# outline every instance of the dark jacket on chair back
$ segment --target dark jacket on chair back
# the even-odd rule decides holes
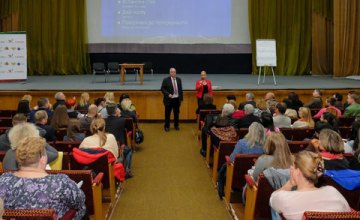
[[[105,131],[114,135],[117,141],[121,143],[119,144],[125,144],[125,125],[126,119],[111,115],[109,115],[105,120],[106,124]]]

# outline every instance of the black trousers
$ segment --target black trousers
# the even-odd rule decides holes
[[[167,128],[171,127],[170,126],[170,119],[171,113],[173,110],[174,116],[174,127],[178,127],[179,125],[179,120],[180,106],[180,102],[179,98],[174,98],[169,100],[171,101],[165,105],[165,123],[164,127]]]

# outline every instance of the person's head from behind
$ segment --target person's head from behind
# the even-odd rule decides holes
[[[299,113],[299,117],[306,120],[306,121],[310,121],[308,120],[313,117],[311,115],[311,110],[307,107],[300,107],[298,113]]]
[[[46,140],[40,137],[26,137],[19,142],[17,147],[16,150],[16,160],[21,170],[21,168],[29,167],[34,168],[45,170],[47,163],[47,157],[45,148],[46,144]]]
[[[90,126],[90,130],[92,134],[97,135],[98,135],[100,140],[99,143],[99,147],[101,147],[105,145],[107,138],[105,131],[105,120],[102,118],[95,118],[92,122]]]
[[[287,107],[285,103],[277,103],[275,108],[275,112],[277,115],[281,115],[285,114],[285,113],[287,109]]]
[[[333,97],[337,100],[335,101],[342,102],[343,98],[343,96],[339,93],[335,93],[334,92]]]
[[[18,124],[27,122],[27,118],[24,114],[20,113],[18,113],[14,115],[12,119],[12,125],[14,126]]]
[[[261,99],[256,102],[256,107],[260,110],[267,110],[268,108],[268,106],[265,100],[263,99]]]
[[[27,114],[31,111],[29,101],[27,100],[22,100],[20,101],[19,101],[17,109],[17,113],[20,113]]]
[[[209,95],[211,94],[205,93],[207,94],[204,94],[203,98],[203,102],[206,106],[207,105],[213,104],[213,96]]]
[[[328,106],[335,106],[336,102],[336,99],[333,97],[329,96],[328,98],[327,96],[326,102]]]
[[[27,94],[23,96],[21,100],[27,100],[30,104],[32,100],[32,96],[28,94]]]
[[[205,72],[203,69],[203,72],[202,70],[200,74],[201,80],[205,80],[207,76],[206,70]]]
[[[119,98],[119,103],[120,103],[125,99],[130,99],[130,96],[129,95],[125,93],[126,94],[121,94]]]
[[[312,94],[314,98],[320,98],[322,94],[322,92],[318,89],[314,89],[313,93]]]
[[[104,96],[105,99],[107,103],[115,103],[115,97],[113,92],[106,92]]]
[[[226,100],[227,104],[230,100],[232,100],[236,101],[236,96],[234,95],[227,95]]]
[[[56,99],[54,100],[61,101],[65,101],[66,98],[63,92],[57,92],[54,97]]]
[[[261,124],[257,122],[253,122],[249,127],[248,133],[245,135],[244,139],[246,139],[250,147],[252,147],[256,145],[264,145],[265,139],[265,130],[262,124]]]
[[[105,107],[106,103],[106,99],[102,97],[100,97],[96,99],[94,104],[99,107]]]
[[[80,133],[81,132],[80,129],[80,121],[77,119],[70,119],[68,125],[67,132],[67,136],[70,138],[74,138],[76,134]]]
[[[9,138],[11,149],[15,150],[17,147],[20,141],[27,137],[40,137],[39,132],[39,131],[34,124],[30,123],[22,123],[16,125],[12,128],[10,129],[9,134]]]
[[[270,114],[272,113],[266,112],[262,112],[261,115],[261,119],[260,117],[261,122],[264,127],[265,128],[270,130],[271,131],[275,131],[275,129],[272,115]]]
[[[307,185],[315,185],[318,181],[319,177],[321,177],[323,173],[324,169],[324,165],[323,160],[321,155],[319,154],[304,150],[294,155],[294,164],[295,165],[291,166],[290,173],[292,179],[295,183],[297,186],[302,185],[306,186]]]
[[[232,115],[234,112],[234,106],[232,104],[226,103],[225,105],[224,103],[222,110],[222,114],[220,114],[224,117],[226,117]]]
[[[66,101],[66,107],[69,109],[74,109],[76,105],[76,100],[72,98],[68,99]]]
[[[81,97],[79,103],[80,106],[85,106],[89,103],[90,97],[89,93],[85,92],[81,94]]]
[[[333,154],[343,154],[344,152],[344,143],[340,135],[336,132],[332,130],[328,129],[322,129],[319,135],[319,139],[320,147],[324,149],[326,151]]]
[[[251,104],[247,104],[244,106],[244,110],[246,115],[250,115],[254,114],[255,109],[253,105]]]
[[[247,101],[253,101],[255,97],[254,93],[250,92],[248,92],[248,94],[247,92],[245,96],[246,100]]]
[[[267,136],[264,147],[265,154],[269,155],[273,155],[274,159],[272,163],[272,167],[285,169],[290,168],[290,167],[292,163],[292,157],[291,152],[286,140],[285,136],[281,133],[276,132],[272,132]]]
[[[37,102],[37,106],[40,108],[48,109],[50,107],[50,103],[48,98],[44,97],[40,98],[39,99]]]
[[[46,125],[48,121],[48,117],[47,112],[43,110],[41,110],[37,111],[34,115],[34,119],[36,124],[39,124]]]
[[[288,99],[292,101],[299,101],[299,97],[297,93],[293,92],[290,92],[288,95]]]
[[[110,103],[106,106],[107,114],[113,116],[117,115],[118,111],[117,105],[114,103]]]
[[[91,104],[88,108],[88,111],[87,115],[91,117],[96,117],[98,112],[98,108],[95,104]]]
[[[266,92],[265,98],[264,96],[265,101],[271,100],[275,100],[275,94],[272,92],[268,92],[267,94]]]
[[[132,106],[132,102],[131,99],[126,98],[128,99],[123,99],[120,104],[122,110],[127,111],[132,111],[131,106]]]
[[[336,118],[333,114],[329,112],[325,112],[321,115],[320,120],[320,121],[328,123],[332,128],[337,129],[338,125],[338,123]]]
[[[230,100],[228,103],[234,106],[234,109],[236,109],[237,105],[235,100]]]
[[[352,94],[348,94],[347,101],[350,105],[358,103],[360,103],[360,99],[358,95],[354,93],[350,93]]]
[[[55,110],[51,119],[51,126],[55,129],[56,129],[67,126],[69,118],[67,111],[67,110],[66,106],[62,105],[59,105]]]
[[[172,66],[169,70],[169,75],[174,78],[176,77],[176,69],[173,67]]]

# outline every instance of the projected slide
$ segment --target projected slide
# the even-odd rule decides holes
[[[228,37],[232,35],[232,29],[231,0],[103,0],[101,4],[101,34],[105,37],[130,37],[132,36],[136,37],[140,36],[147,37],[204,37]]]

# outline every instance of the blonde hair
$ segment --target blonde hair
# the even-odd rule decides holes
[[[39,131],[34,124],[30,123],[22,123],[14,126],[9,132],[9,139],[11,147],[15,151],[17,147],[20,142],[21,141],[25,138],[30,137],[40,137],[39,132]]]
[[[229,100],[229,102],[228,103],[234,106],[234,110],[235,109],[237,108],[236,101],[235,100]]]
[[[37,111],[34,115],[34,118],[35,122],[39,122],[44,119],[48,117],[47,112],[43,110],[41,110]]]
[[[28,94],[27,94],[23,96],[21,100],[26,100],[30,103],[32,100],[32,96]]]
[[[261,124],[257,122],[253,122],[249,127],[248,133],[246,134],[244,138],[248,143],[251,148],[257,144],[264,145],[265,139],[265,130],[262,124]]]
[[[324,163],[321,154],[319,154],[304,150],[296,154],[295,155],[294,164],[295,168],[298,168],[306,179],[311,182],[315,184],[318,182],[318,178],[323,174],[324,167]]]
[[[274,157],[273,161],[271,165],[272,167],[277,168],[287,169],[288,167],[289,169],[292,164],[292,156],[287,142],[283,134],[278,132],[272,132],[267,136],[266,141],[264,147],[265,153]]]
[[[338,119],[339,117],[338,112],[333,108],[328,107],[327,109],[326,107],[326,112],[328,112],[334,116],[334,117]]]
[[[311,111],[308,107],[300,107],[299,110],[300,115],[299,113],[299,115],[301,119],[306,120],[304,121],[308,122],[310,128],[313,128],[315,124],[312,118]]]
[[[344,153],[344,143],[340,135],[336,132],[332,130],[328,129],[322,129],[319,135],[319,140],[322,147],[327,151],[334,154],[339,154]]]
[[[114,103],[115,102],[114,99],[115,101],[114,93],[112,92],[106,92],[104,96],[104,97],[106,100],[106,102],[110,103]]]
[[[90,98],[89,93],[85,92],[81,94],[81,97],[79,102],[79,106],[83,107],[87,105],[88,103],[89,105],[89,102]]]
[[[26,137],[20,141],[16,150],[16,160],[20,167],[32,166],[38,164],[41,157],[46,155],[45,147],[46,143],[45,139],[40,137]]]
[[[267,102],[263,99],[261,99],[256,102],[256,107],[261,110],[267,110],[268,109]]]
[[[99,146],[102,147],[104,146],[107,140],[107,137],[105,131],[105,120],[102,118],[95,118],[92,122],[90,128],[90,130],[92,134],[96,134],[98,135],[100,139]]]
[[[120,104],[122,109],[125,110],[132,111],[131,107],[132,103],[132,101],[128,98],[126,98],[122,100]]]

